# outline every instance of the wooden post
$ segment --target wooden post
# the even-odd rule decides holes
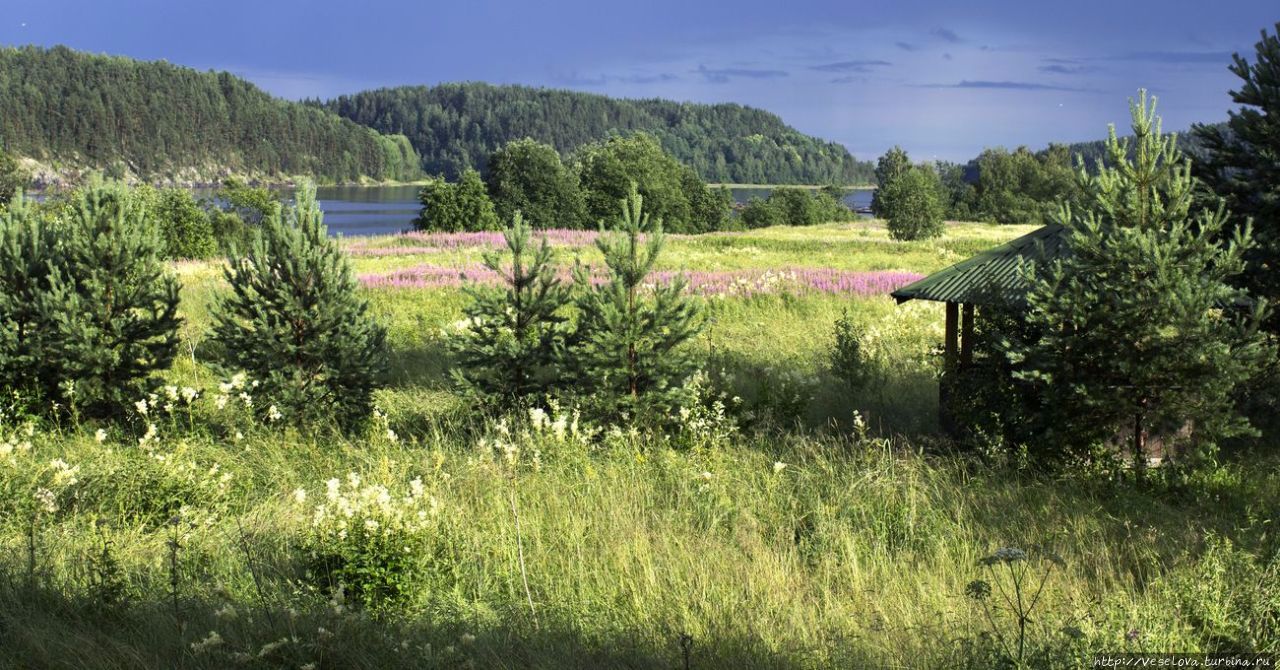
[[[945,344],[944,355],[945,371],[949,372],[955,368],[957,362],[958,340],[958,303],[947,302],[945,317]]]
[[[961,329],[960,342],[960,363],[961,367],[966,367],[972,364],[974,341],[973,343],[974,317],[975,311],[972,303],[963,305]]]
[[[953,433],[955,428],[949,407],[950,403],[950,388],[953,381],[952,377],[956,369],[958,349],[957,343],[958,327],[958,303],[947,302],[945,316],[944,368],[939,387],[939,418],[942,429],[948,433]]]

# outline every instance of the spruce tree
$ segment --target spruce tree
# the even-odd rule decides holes
[[[704,322],[701,306],[686,294],[687,281],[679,276],[666,285],[645,285],[665,244],[661,220],[652,221],[643,211],[643,198],[633,186],[629,197],[621,201],[621,216],[616,231],[610,234],[602,230],[597,242],[608,270],[608,280],[595,287],[585,266],[575,267],[575,282],[579,290],[576,302],[580,315],[570,355],[579,372],[578,387],[590,404],[606,416],[645,415],[653,419],[674,409],[680,402],[679,390],[696,366],[687,344],[701,332]]]
[[[263,221],[244,258],[231,258],[225,274],[232,291],[215,304],[213,338],[219,346],[220,365],[229,372],[243,371],[260,384],[258,394],[267,396],[253,406],[263,412],[271,404],[300,421],[333,421],[339,428],[350,429],[361,423],[371,411],[373,391],[379,386],[386,369],[385,330],[368,316],[367,303],[357,295],[358,285],[348,261],[334,240],[328,237],[312,184],[299,187],[294,204],[282,214],[270,213]]]
[[[1145,436],[1152,431],[1170,434],[1192,424],[1194,440],[1203,444],[1250,429],[1231,404],[1232,391],[1272,356],[1265,339],[1255,328],[1266,307],[1231,285],[1243,268],[1243,256],[1252,243],[1246,223],[1228,241],[1219,240],[1228,218],[1222,208],[1192,211],[1194,180],[1173,136],[1162,136],[1154,104],[1142,91],[1140,101],[1132,103],[1133,145],[1118,140],[1113,126],[1107,144],[1107,160],[1092,177],[1082,168],[1079,177],[1087,199],[1077,210],[1065,204],[1058,218],[1063,227],[1065,255],[1033,272],[1027,321],[1040,336],[1035,341],[1012,347],[1011,359],[1043,394],[1045,410],[1054,414],[1043,443],[1050,446],[1089,446],[1131,432],[1130,447],[1134,458],[1145,458]]]
[[[476,285],[463,288],[473,301],[464,310],[467,317],[462,335],[451,343],[459,364],[457,373],[464,384],[479,396],[505,407],[512,407],[538,394],[548,392],[559,380],[558,359],[562,354],[565,336],[563,309],[569,302],[568,290],[557,277],[550,246],[544,238],[536,248],[530,245],[531,230],[517,210],[511,227],[503,233],[508,253],[485,252],[482,263],[502,278],[506,289],[498,290]]]

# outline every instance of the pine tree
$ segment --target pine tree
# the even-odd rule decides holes
[[[220,364],[228,371],[244,371],[260,384],[258,394],[266,396],[266,402],[255,402],[255,408],[264,412],[270,403],[304,421],[332,421],[345,430],[357,426],[371,411],[373,394],[386,370],[385,330],[370,318],[366,302],[357,295],[358,285],[349,264],[336,242],[328,237],[312,184],[305,184],[297,190],[295,203],[281,215],[273,212],[264,219],[244,258],[232,258],[225,274],[232,291],[215,304],[213,338],[220,348]]]
[[[57,386],[56,361],[46,354],[44,338],[51,334],[47,326],[48,309],[57,307],[48,302],[48,282],[53,266],[55,236],[20,194],[4,209],[0,209],[0,390],[7,395],[14,392],[26,397],[42,394],[41,386]]]
[[[467,317],[462,335],[452,344],[460,367],[458,373],[465,385],[480,396],[506,407],[514,406],[537,394],[549,391],[559,380],[558,359],[562,356],[565,336],[563,309],[569,302],[568,290],[557,277],[550,246],[545,239],[534,249],[530,245],[531,230],[517,210],[511,227],[504,232],[508,253],[504,255],[493,252],[484,254],[483,264],[503,278],[506,290],[495,290],[479,286],[468,286],[464,290],[473,300],[464,310]]]
[[[1243,107],[1231,113],[1226,125],[1196,126],[1193,131],[1203,148],[1204,160],[1198,162],[1196,173],[1214,194],[1224,198],[1236,221],[1228,227],[1240,226],[1251,216],[1257,244],[1246,254],[1247,265],[1242,284],[1255,294],[1273,301],[1280,300],[1280,23],[1276,23],[1276,34],[1270,35],[1264,30],[1256,47],[1256,58],[1252,65],[1237,53],[1230,70],[1242,80],[1241,88],[1230,93],[1233,101]],[[1268,330],[1280,333],[1280,321],[1271,320]]]
[[[28,187],[30,180],[30,175],[20,166],[15,158],[0,147],[0,209],[4,208],[16,195]]]
[[[163,244],[140,199],[132,197],[122,185],[94,183],[75,192],[58,221],[38,217],[20,200],[0,219],[4,298],[0,300],[0,322],[4,322],[6,334],[0,344],[4,386],[36,394],[48,410],[55,406],[97,416],[112,415],[135,402],[156,384],[153,373],[169,367],[177,351],[179,285],[161,260]]]
[[[1122,430],[1133,431],[1130,446],[1135,459],[1145,457],[1145,435],[1150,431],[1173,432],[1191,423],[1199,443],[1249,430],[1231,403],[1232,389],[1252,375],[1272,354],[1256,327],[1266,307],[1230,284],[1243,269],[1243,254],[1252,244],[1246,224],[1227,242],[1218,239],[1228,220],[1222,208],[1191,213],[1194,181],[1173,136],[1162,136],[1153,98],[1149,104],[1144,90],[1139,101],[1131,104],[1134,131],[1132,154],[1128,141],[1120,142],[1112,126],[1107,144],[1108,158],[1093,177],[1081,169],[1080,178],[1087,199],[1078,210],[1064,205],[1059,217],[1065,236],[1066,256],[1034,271],[1027,320],[1041,336],[1036,341],[1012,348],[1011,359],[1044,394],[1045,409],[1059,418],[1045,423],[1052,432],[1043,436],[1047,445],[1084,446],[1113,438]]]
[[[621,202],[622,214],[614,234],[602,233],[597,243],[609,272],[607,281],[595,287],[585,266],[575,267],[575,282],[580,292],[576,301],[580,316],[570,353],[579,372],[579,390],[603,415],[657,416],[670,411],[679,403],[679,388],[696,366],[686,344],[700,333],[704,323],[701,307],[684,293],[688,284],[683,277],[676,277],[668,284],[645,287],[665,242],[661,220],[651,222],[643,210],[643,198],[633,186],[630,196]]]

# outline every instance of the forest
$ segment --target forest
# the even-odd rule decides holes
[[[705,105],[657,99],[629,100],[573,91],[479,83],[452,83],[431,87],[421,86],[378,89],[323,102],[323,107],[380,132],[406,135],[421,156],[424,171],[456,179],[467,167],[486,173],[488,155],[509,142],[527,137],[551,145],[566,156],[585,144],[604,140],[613,135],[644,131],[658,138],[662,147],[709,182],[771,184],[869,184],[872,164],[856,160],[843,146],[804,135],[767,111],[735,104]]]
[[[305,173],[323,181],[402,180],[418,176],[418,157],[404,138],[380,134],[312,106],[277,99],[245,80],[225,72],[203,72],[162,62],[149,62],[77,52],[66,47],[0,48],[0,147],[48,166],[53,174],[65,169],[103,169],[117,177],[129,176],[150,181],[214,182],[233,172],[272,180]]]

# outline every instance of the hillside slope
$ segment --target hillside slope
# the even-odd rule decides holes
[[[643,131],[656,135],[666,150],[693,168],[707,181],[745,183],[870,183],[873,165],[857,161],[843,146],[804,135],[770,112],[734,104],[695,104],[656,99],[630,100],[572,91],[475,83],[451,83],[432,87],[420,86],[381,89],[345,96],[320,104],[344,117],[386,133],[405,134],[422,157],[424,171],[454,177],[467,166],[483,170],[489,153],[511,140],[529,137],[552,145],[566,155],[585,143],[601,140],[613,134]]]
[[[202,72],[172,64],[82,53],[61,46],[46,49],[37,47],[0,48],[0,145],[56,172],[95,168],[151,180],[199,181],[216,179],[229,171],[268,178],[305,174],[322,180],[403,179],[418,175],[418,158],[405,138],[385,136],[313,106],[276,99],[247,81],[225,72]]]

